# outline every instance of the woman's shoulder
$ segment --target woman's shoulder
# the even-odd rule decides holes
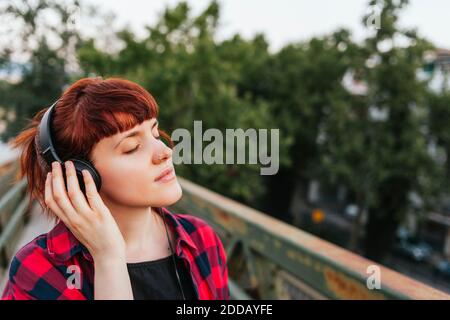
[[[167,210],[176,220],[183,231],[182,233],[189,238],[187,241],[192,240],[197,244],[201,244],[203,246],[212,246],[214,245],[222,247],[222,243],[219,235],[217,231],[214,226],[210,224],[207,220],[193,213],[179,212],[172,212]]]
[[[32,264],[26,266],[31,269],[37,266],[56,264],[61,255],[73,249],[72,247],[74,243],[68,230],[62,222],[55,224],[48,232],[38,235],[19,249],[14,256],[12,262],[28,264],[30,260]],[[36,264],[41,261],[44,264]],[[44,261],[48,261],[48,264]]]
[[[31,299],[32,297],[30,292],[23,291],[23,288],[29,288],[30,291],[45,273],[46,266],[50,266],[51,264],[46,253],[46,234],[41,234],[24,245],[15,253],[10,261],[8,279],[6,286],[2,295],[2,299]]]
[[[190,234],[194,233],[203,235],[208,236],[217,236],[217,233],[214,227],[208,222],[204,219],[200,217],[190,213],[175,213],[173,214],[178,221],[186,231]]]
[[[36,276],[41,276],[54,267],[54,262],[52,257],[48,254],[47,245],[48,232],[37,236],[30,241],[19,248],[10,260],[9,269],[9,280],[16,283],[27,281],[37,280]]]
[[[36,259],[43,260],[48,260],[49,258],[47,254],[47,233],[45,233],[37,236],[33,239],[20,247],[14,255],[11,261],[12,267],[18,267],[13,264],[19,265],[17,264],[25,264],[28,269],[31,269],[36,266]]]
[[[212,228],[207,221],[202,218],[192,214],[188,213],[173,213],[173,215],[177,217],[180,222],[183,223],[188,224],[195,228],[204,228],[209,229],[207,228]]]
[[[52,300],[61,299],[85,299],[80,290],[70,290],[67,286],[67,277],[71,275],[66,275],[67,270],[64,263],[56,258],[56,255],[48,250],[49,240],[52,236],[53,229],[48,232],[37,236],[29,242],[24,245],[15,253],[10,262],[8,279],[2,295],[2,299],[48,299]]]

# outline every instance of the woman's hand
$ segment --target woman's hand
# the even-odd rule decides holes
[[[57,215],[76,237],[89,251],[96,262],[101,261],[125,260],[125,242],[116,222],[97,191],[93,178],[87,170],[83,170],[83,175],[86,192],[86,199],[81,191],[73,164],[70,160],[65,163],[67,182],[67,193],[66,190],[61,165],[57,162],[52,162],[52,172],[48,173],[45,185],[45,204]]]
[[[132,289],[126,263],[125,241],[113,217],[98,193],[92,177],[86,169],[82,171],[86,193],[86,199],[81,191],[73,164],[70,160],[65,163],[67,182],[67,193],[65,187],[61,165],[57,162],[52,162],[52,172],[47,175],[45,186],[45,204],[58,216],[74,235],[89,251],[93,257],[95,266],[94,287],[94,299],[99,300],[109,299],[120,300],[133,299]]]

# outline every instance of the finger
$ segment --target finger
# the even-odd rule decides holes
[[[67,161],[65,164],[67,180],[68,192],[69,199],[77,212],[81,214],[89,215],[92,210],[91,209],[82,192],[81,191],[76,173],[75,168],[72,161]]]
[[[52,178],[53,198],[56,202],[61,210],[63,210],[68,219],[75,222],[78,217],[78,213],[76,212],[69,199],[66,192],[62,172],[61,165],[56,161],[52,163]]]
[[[94,210],[101,213],[105,211],[106,207],[98,192],[94,181],[90,173],[86,170],[82,170],[82,172],[84,180],[86,193],[86,197],[88,200],[90,207]]]
[[[63,221],[67,221],[67,218],[63,211],[61,210],[53,198],[52,194],[53,194],[51,179],[51,172],[49,172],[46,179],[45,184],[45,192],[44,190],[45,202],[46,206]]]

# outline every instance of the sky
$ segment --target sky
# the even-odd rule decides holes
[[[359,41],[370,35],[370,31],[362,24],[362,18],[368,11],[368,0],[218,0],[221,8],[218,31],[216,35],[217,40],[227,39],[237,33],[248,40],[258,33],[263,33],[268,41],[270,51],[275,52],[290,43],[307,40],[314,36],[329,34],[341,27],[351,30],[354,41]],[[80,15],[75,26],[85,35],[97,36],[100,30],[102,34],[100,48],[107,51],[120,49],[120,43],[114,40],[114,31],[119,30],[127,25],[140,37],[146,36],[145,25],[154,25],[166,6],[174,7],[180,0],[82,0],[84,4],[95,6],[102,14],[110,12],[116,16],[113,23],[105,28],[99,23],[89,19],[87,15]],[[450,0],[410,0],[410,4],[401,13],[399,23],[401,27],[408,28],[416,27],[419,34],[434,43],[437,47],[450,49],[450,21],[447,17],[450,10]],[[8,30],[0,29],[0,46],[17,47],[17,34]],[[194,16],[198,15],[207,7],[211,0],[187,0]],[[21,50],[16,50],[12,60],[20,63],[28,59],[26,55],[20,55]],[[12,31],[17,29],[13,21],[4,23]],[[56,43],[49,36],[50,43]],[[0,79],[4,76],[0,69]],[[56,17],[46,16],[50,20]]]
[[[356,41],[362,39],[368,34],[361,21],[363,15],[367,12],[368,0],[220,0],[221,12],[219,31],[217,35],[218,39],[225,39],[238,32],[247,39],[259,32],[264,33],[269,42],[272,51],[276,51],[288,43],[309,39],[313,36],[330,33],[340,27],[344,27],[350,29]],[[450,48],[450,22],[448,18],[450,11],[450,0],[411,0],[409,5],[401,14],[400,25],[404,27],[417,27],[420,34],[430,40],[439,47]],[[117,17],[117,26],[123,26],[129,24],[138,35],[145,35],[144,26],[148,24],[153,25],[157,20],[158,16],[166,6],[173,6],[180,1],[174,0],[84,0],[101,9],[114,12]],[[211,0],[188,0],[194,14],[199,13],[209,4]]]

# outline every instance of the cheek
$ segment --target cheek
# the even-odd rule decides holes
[[[116,161],[98,169],[102,176],[102,192],[106,194],[109,198],[122,204],[150,206],[168,206],[178,201],[182,194],[180,186],[177,179],[168,183],[160,184],[153,181],[154,177],[159,173],[159,169],[153,168],[143,161]]]
[[[152,174],[148,168],[148,164],[145,168],[141,161],[128,161],[120,159],[122,160],[111,161],[102,165],[98,170],[102,178],[102,191],[110,195],[125,195],[129,193],[137,192],[148,185],[151,180],[151,176]]]

